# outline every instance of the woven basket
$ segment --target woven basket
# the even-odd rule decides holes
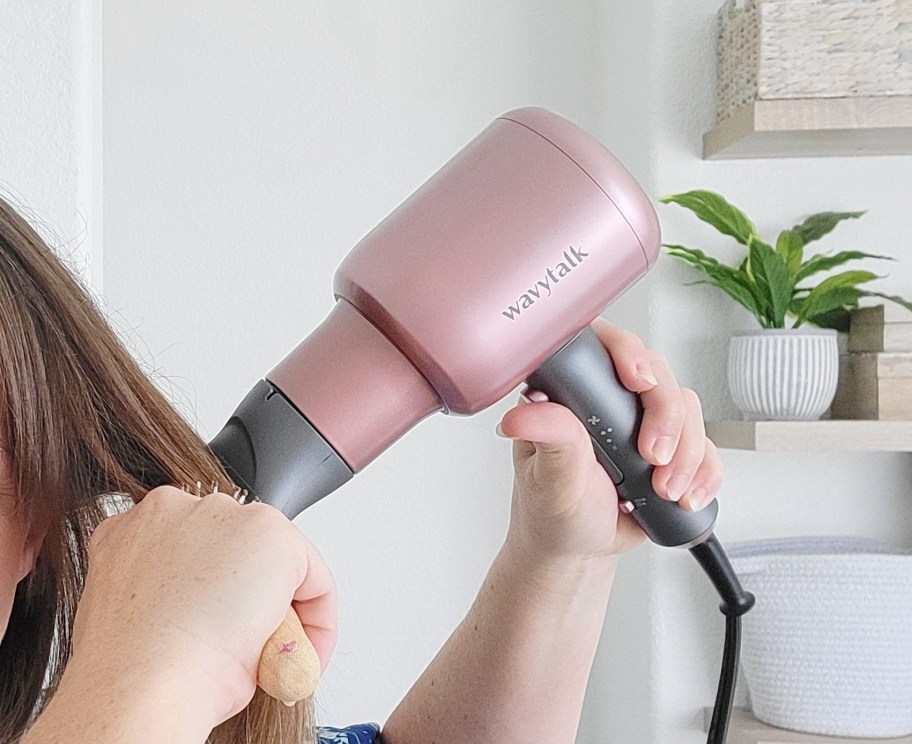
[[[801,538],[741,544],[732,548],[729,556],[745,587],[757,596],[756,607],[745,617],[742,662],[754,714],[759,719],[773,726],[828,736],[887,738],[912,735],[912,555],[896,553],[876,542],[854,538]]]
[[[912,95],[912,0],[744,0],[743,6],[734,0],[728,0],[719,12],[717,124],[730,116],[741,106],[757,99]]]

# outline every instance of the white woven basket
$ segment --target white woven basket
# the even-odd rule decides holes
[[[887,738],[912,735],[912,555],[899,553],[873,541],[852,538],[812,537],[754,542],[733,546],[729,554],[745,588],[757,595],[756,607],[744,617],[742,664],[755,716],[769,725],[827,736]]]
[[[742,105],[757,99],[912,95],[912,0],[742,0],[727,0],[719,12],[717,122],[723,121]]]

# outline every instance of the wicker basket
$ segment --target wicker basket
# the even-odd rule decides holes
[[[718,56],[717,124],[730,116],[741,106],[756,99],[912,95],[912,0],[744,0],[743,6],[734,0],[728,0],[719,12],[720,26]]]
[[[912,555],[896,553],[876,542],[854,538],[799,538],[742,544],[731,548],[730,557],[745,587],[757,596],[756,607],[745,617],[742,662],[754,714],[759,719],[773,726],[829,736],[894,738],[912,734],[912,566]]]

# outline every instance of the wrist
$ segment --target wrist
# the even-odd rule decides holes
[[[548,573],[582,576],[613,576],[619,555],[615,552],[593,553],[566,553],[551,549],[527,530],[517,529],[512,523],[506,537],[502,550],[527,562],[529,566],[535,566]]]
[[[589,602],[602,613],[611,591],[619,556],[612,554],[589,556],[565,555],[539,549],[527,538],[511,531],[508,535],[497,559],[504,563],[515,577],[543,597],[566,603],[583,604]]]

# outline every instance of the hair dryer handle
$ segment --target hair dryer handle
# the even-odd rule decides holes
[[[582,421],[590,435],[597,460],[606,470],[616,487],[620,498],[628,501],[633,516],[652,541],[664,546],[689,548],[706,540],[712,533],[718,511],[718,502],[714,501],[699,512],[688,512],[677,504],[661,497],[652,488],[653,466],[638,453],[638,437],[644,410],[639,395],[626,389],[620,381],[611,358],[591,327],[587,326],[549,358],[526,380],[529,386],[544,393],[552,401],[567,407]]]

